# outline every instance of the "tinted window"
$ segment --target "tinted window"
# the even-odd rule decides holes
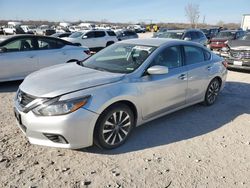
[[[94,32],[89,32],[84,35],[85,36],[88,38],[94,38],[95,37]]]
[[[197,32],[190,32],[191,37],[192,41],[194,39],[198,39],[199,38],[196,33]]]
[[[210,60],[211,56],[211,53],[205,50],[204,51],[204,57],[205,61],[206,61]]]
[[[54,40],[49,38],[39,38],[38,41],[38,45],[39,49],[55,49],[60,48],[64,46],[63,42],[58,40]]]
[[[196,34],[198,37],[199,38],[203,38],[204,36],[204,34],[200,32],[196,32]]]
[[[102,37],[106,36],[105,35],[105,32],[103,31],[95,31],[95,38]]]
[[[189,32],[185,33],[184,39],[185,38],[191,38],[190,32]]]
[[[111,31],[107,31],[108,35],[111,36],[116,36],[115,32]]]
[[[158,65],[165,66],[169,68],[174,68],[182,66],[181,54],[180,47],[178,46],[172,46],[174,47],[169,47],[164,50],[158,55],[157,56],[153,62],[152,65]]]
[[[204,60],[204,54],[203,49],[199,48],[200,47],[188,46],[184,46],[185,56],[185,61],[186,65],[187,65],[203,62]]]
[[[23,51],[27,51],[35,49],[35,46],[32,40],[33,39],[19,39],[12,41],[7,44],[2,46],[4,48],[6,48],[6,52],[10,52]]]

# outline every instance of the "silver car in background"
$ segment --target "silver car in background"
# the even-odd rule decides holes
[[[59,39],[51,37],[40,36],[30,35],[15,35],[17,36],[6,38],[0,39],[0,82],[24,79],[27,75],[42,68],[54,65],[75,61],[83,60],[89,57],[90,50],[86,47],[80,47],[76,46],[69,42]]]
[[[206,105],[213,105],[220,91],[224,86],[227,74],[226,64],[223,59],[214,54],[204,47],[196,43],[179,40],[157,39],[132,39],[119,42],[108,47],[82,62],[60,65],[44,69],[29,75],[20,86],[15,99],[15,114],[20,128],[26,135],[31,143],[49,146],[67,148],[81,148],[90,146],[94,143],[102,148],[109,149],[116,148],[125,142],[134,127],[164,115],[191,105],[202,102]]]

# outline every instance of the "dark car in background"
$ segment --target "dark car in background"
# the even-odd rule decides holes
[[[51,28],[50,26],[46,25],[42,25],[38,27],[39,28],[34,29],[34,34],[37,35],[45,35],[46,36],[51,35],[57,32],[56,31],[56,30]]]
[[[157,37],[154,38],[164,38],[179,39],[189,41],[196,42],[201,44],[205,46],[206,46],[207,42],[207,39],[204,33],[201,31],[197,29],[189,29],[185,30],[168,30],[168,31],[163,33]]]
[[[153,34],[153,38],[159,38],[159,36],[160,36],[164,33],[168,31],[168,28],[165,28],[163,27],[161,28],[156,32]]]
[[[201,29],[201,30],[206,36],[208,40],[209,40],[214,37],[220,32],[220,28],[210,28],[208,29]]]
[[[125,29],[126,30],[121,30],[115,31],[117,37],[119,41],[123,40],[132,39],[138,38],[138,34],[134,31]]]
[[[245,32],[241,30],[224,30],[226,31],[221,31],[214,37],[210,40],[210,44],[208,45],[208,49],[209,48],[217,54],[220,54],[222,49],[223,48],[227,46],[227,42],[230,40],[235,40],[243,36],[244,36]]]
[[[246,70],[250,70],[250,33],[247,33],[246,35],[236,40],[232,40],[228,41],[227,45],[228,57],[226,59],[228,63],[228,68],[242,69]]]

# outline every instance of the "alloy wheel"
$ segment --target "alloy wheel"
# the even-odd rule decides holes
[[[213,104],[214,103],[219,92],[220,88],[219,82],[216,80],[214,80],[210,85],[208,89],[207,98],[207,99],[209,103],[209,104]]]
[[[129,114],[127,112],[120,110],[121,111],[116,111],[109,116],[106,120],[103,127],[102,134],[103,138],[106,143],[107,144],[113,146],[119,144],[125,140],[132,127],[131,118]]]

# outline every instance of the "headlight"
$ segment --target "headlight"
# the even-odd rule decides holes
[[[36,115],[47,116],[53,116],[62,115],[74,112],[75,111],[84,106],[87,102],[90,96],[85,96],[85,97],[69,99],[69,100],[60,101],[56,100],[49,101],[39,106],[32,110]]]
[[[224,52],[228,52],[229,50],[229,48],[227,47],[223,47],[221,50]]]

